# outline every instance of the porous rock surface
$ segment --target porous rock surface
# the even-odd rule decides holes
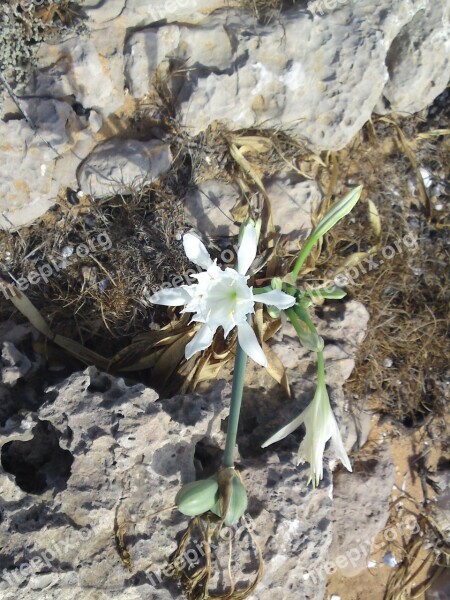
[[[330,559],[344,576],[353,577],[367,568],[371,549],[377,535],[386,525],[389,515],[389,504],[395,480],[395,470],[387,443],[375,459],[359,463],[356,472],[348,474],[343,472],[338,473],[334,479],[333,500],[333,539],[330,551]]]
[[[172,161],[172,157],[169,146],[157,140],[152,140],[148,142],[141,142],[137,140],[125,140],[116,138],[98,145],[80,166],[77,175],[79,186],[84,193],[96,198],[100,198],[117,194],[129,194],[134,190],[138,190],[146,183],[151,183],[170,168]]]
[[[33,222],[54,203],[59,190],[76,186],[75,171],[97,143],[112,135],[109,121],[131,96],[144,99],[153,89],[156,75],[161,72],[172,93],[176,119],[187,135],[196,135],[218,119],[232,130],[257,126],[264,128],[279,127],[303,138],[316,150],[336,150],[346,145],[375,111],[415,112],[428,106],[444,88],[449,78],[449,6],[446,0],[395,0],[325,3],[321,0],[304,1],[264,22],[235,3],[222,0],[160,0],[150,3],[146,0],[85,0],[79,3],[87,18],[88,34],[67,36],[59,43],[42,43],[38,53],[38,68],[21,100],[35,122],[35,132],[26,120],[7,117],[20,114],[10,101],[0,108],[1,170],[0,227],[13,229]]]
[[[172,505],[180,484],[210,475],[219,463],[224,441],[224,423],[229,411],[230,385],[220,381],[212,392],[160,400],[154,391],[142,385],[127,386],[124,381],[90,368],[48,388],[37,411],[25,407],[0,422],[0,508],[3,516],[0,525],[0,593],[5,600],[21,597],[33,600],[80,599],[147,599],[182,598],[180,590],[163,572],[168,558],[176,547],[176,537],[184,528],[188,520],[176,511],[156,512]],[[243,408],[236,461],[249,492],[250,501],[245,521],[236,535],[236,562],[233,570],[236,580],[249,583],[255,568],[255,553],[245,550],[245,527],[251,529],[262,549],[266,571],[251,600],[294,597],[324,600],[327,558],[332,540],[332,474],[326,456],[324,480],[316,491],[306,485],[308,465],[296,466],[297,449],[303,433],[299,430],[275,446],[264,450],[259,446],[278,427],[304,408],[314,393],[315,369],[310,352],[300,349],[289,326],[271,347],[282,357],[287,354],[292,398],[287,400],[259,368],[255,382],[249,375]],[[351,429],[341,387],[351,371],[356,350],[364,335],[369,315],[358,302],[350,302],[338,311],[325,311],[316,323],[332,342],[327,349],[330,382],[334,407],[345,439]],[[130,571],[120,558],[114,539],[115,528],[126,521],[123,537],[131,558]],[[17,379],[8,384],[11,394],[19,390]],[[16,340],[18,352],[23,352],[20,335]],[[24,369],[21,380],[28,376]]]
[[[0,486],[4,519],[1,525],[2,551],[2,597],[6,600],[16,598],[19,590],[23,598],[172,598],[173,586],[163,572],[168,557],[176,548],[176,536],[187,522],[178,512],[169,512],[152,519],[149,515],[172,504],[180,484],[195,479],[194,458],[195,444],[206,438],[211,445],[223,444],[222,421],[226,417],[230,394],[228,386],[220,393],[217,389],[207,397],[189,396],[158,402],[156,393],[140,385],[129,388],[122,382],[91,369],[71,377],[58,387],[56,399],[41,408],[36,419],[31,416],[24,417],[17,430],[1,437],[3,463],[30,461],[37,468],[40,455],[56,430],[61,450],[53,453],[52,464],[41,465],[34,475],[43,477],[51,488],[36,495],[20,490],[14,476],[2,473]],[[331,531],[328,516],[331,504],[329,474],[322,488],[314,492],[305,486],[305,471],[292,464],[290,454],[269,452],[263,460],[249,459],[238,461],[252,498],[249,509],[253,530],[264,550],[268,569],[256,597],[265,598],[289,588],[309,599],[321,597],[303,576],[303,568],[298,568],[298,560],[317,570],[331,541]],[[128,547],[132,562],[131,573],[121,562],[114,543],[114,527],[116,512],[121,520],[147,521],[127,528]],[[249,555],[239,566],[246,582],[254,565]],[[63,452],[73,459],[73,464],[65,462],[70,475],[64,483],[60,462],[68,461]],[[31,561],[41,557],[40,564]]]

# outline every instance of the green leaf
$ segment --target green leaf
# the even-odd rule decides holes
[[[304,263],[316,242],[345,216],[352,210],[360,198],[363,187],[360,186],[350,191],[346,196],[336,203],[333,206],[309,236],[297,260],[292,274],[295,281]]]
[[[321,288],[317,288],[312,290],[305,291],[304,295],[311,298],[334,299],[340,299],[344,298],[347,294],[343,289],[336,286],[334,286],[329,288],[325,287]]]

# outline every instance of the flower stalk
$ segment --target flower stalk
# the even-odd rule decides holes
[[[234,467],[234,457],[237,435],[243,393],[245,373],[247,362],[247,355],[238,342],[233,378],[231,401],[225,450],[224,454],[223,463],[225,468]]]

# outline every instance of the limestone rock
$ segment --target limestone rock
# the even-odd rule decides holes
[[[36,330],[29,325],[16,325],[12,322],[0,324],[0,427],[4,427],[3,432],[5,436],[9,432],[17,433],[16,429],[17,423],[21,421],[17,416],[21,409],[33,410],[39,405],[40,386],[36,381],[36,377],[43,365],[43,360],[32,352],[31,345],[38,337]]]
[[[383,113],[391,111],[402,112],[409,114],[418,112],[430,105],[434,100],[446,87],[450,74],[450,4],[445,0],[439,0],[429,4],[426,10],[419,11],[409,23],[405,26],[394,40],[388,53],[387,62],[389,73],[389,79],[383,91],[383,99],[386,106],[378,105],[376,111]]]
[[[34,131],[25,119],[0,121],[0,218],[0,228],[13,229],[33,222],[47,211],[54,203],[62,183],[56,176],[57,172],[65,168],[66,175],[65,186],[72,186],[75,176],[76,163],[71,150],[77,151],[77,155],[81,157],[93,146],[92,135],[87,119],[77,115],[69,103],[50,99],[29,99],[23,101],[23,105],[36,128]]]
[[[131,93],[135,97],[141,97],[146,95],[152,87],[152,79],[155,74],[158,67],[171,56],[172,51],[178,46],[180,38],[180,29],[176,26],[168,26],[162,29],[153,29],[145,31],[139,31],[131,35],[126,44],[125,49],[125,78],[127,86]]]
[[[11,342],[3,341],[2,352],[0,362],[2,366],[1,375],[2,382],[9,385],[14,384],[19,379],[29,373],[32,367],[31,362],[26,355],[22,354]]]
[[[39,600],[56,598],[167,599],[180,596],[163,572],[168,557],[176,547],[175,537],[187,523],[187,519],[175,511],[151,517],[154,512],[171,505],[180,485],[195,478],[194,457],[196,442],[215,448],[224,444],[222,421],[228,413],[230,386],[217,388],[206,397],[192,395],[159,402],[155,393],[141,385],[128,387],[121,381],[90,368],[82,373],[75,374],[54,389],[54,399],[45,403],[26,428],[18,429],[14,440],[0,432],[2,463],[0,478],[2,518],[0,533],[2,541],[0,591],[5,600],[20,597]],[[252,600],[284,595],[290,590],[297,597],[322,600],[325,582],[322,572],[322,564],[331,540],[330,513],[330,478],[316,492],[305,486],[305,471],[291,462],[292,451],[262,453],[261,457],[238,457],[242,475],[251,493],[248,520],[263,550],[266,566],[265,575]],[[132,563],[131,573],[121,562],[114,544],[114,520],[121,522],[129,518],[137,523],[127,525],[124,535]],[[254,564],[251,554],[245,552],[235,567],[235,577],[249,581]],[[304,577],[306,566],[323,576],[316,583]]]
[[[225,438],[223,426],[229,411],[231,386],[222,381],[210,392],[159,400],[155,392],[141,385],[128,387],[122,380],[89,368],[48,389],[42,405],[34,412],[23,410],[0,426],[0,508],[3,516],[0,526],[0,593],[5,600],[21,597],[33,600],[101,598],[163,600],[182,596],[164,572],[167,559],[177,546],[175,540],[188,522],[178,511],[154,513],[172,505],[180,484],[211,475],[219,465]],[[274,386],[267,385],[269,375],[262,369],[249,370],[238,437],[237,463],[250,495],[248,512],[235,533],[236,549],[235,578],[249,582],[256,563],[240,543],[249,543],[247,528],[252,530],[262,548],[266,573],[250,600],[297,597],[312,600],[324,600],[328,553],[332,538],[332,485],[331,462],[325,461],[324,478],[316,491],[306,486],[308,465],[296,466],[296,454],[303,435],[301,428],[277,444],[262,450],[261,443],[305,407],[313,396],[316,377],[312,354],[299,347],[294,331],[286,326],[283,337],[271,345],[276,354],[291,357],[289,368],[292,396],[289,400]],[[350,302],[325,312],[315,320],[323,335],[334,335],[334,344],[351,359],[368,323],[360,303]],[[342,385],[349,372],[347,364],[338,358],[327,373],[336,413],[345,440],[348,427]],[[114,526],[128,520],[123,536],[132,561],[131,573],[121,561],[114,542]],[[347,334],[340,338],[329,322],[337,319]]]
[[[172,22],[178,20],[189,23],[201,20],[205,15],[224,4],[223,0],[154,0],[150,2],[146,0],[110,0],[99,2],[95,0],[82,0],[77,3],[83,7],[84,13],[88,16],[91,26],[103,27],[111,23],[122,29],[140,27],[161,21]]]
[[[90,32],[88,36],[73,36],[56,44],[42,43],[37,56],[38,68],[28,88],[30,94],[44,97],[63,98],[70,97],[86,110],[96,110],[105,119],[124,103],[123,44],[124,32],[103,30]]]
[[[280,175],[264,183],[271,203],[273,222],[276,229],[282,236],[282,241],[288,251],[294,253],[299,251],[302,244],[311,230],[311,215],[312,207],[320,203],[322,195],[316,183],[308,181],[299,182],[286,175]],[[241,195],[238,186],[224,183],[219,181],[210,180],[202,183],[197,188],[188,192],[185,198],[185,210],[187,223],[193,226],[203,233],[210,235],[232,236],[238,234],[238,228],[233,223],[233,219],[230,213]]]
[[[346,145],[369,118],[383,91],[388,75],[386,60],[389,48],[396,37],[421,9],[427,6],[427,1],[399,0],[375,7],[367,0],[361,0],[356,3],[348,3],[321,16],[296,9],[284,12],[280,20],[274,20],[266,25],[256,24],[252,16],[233,10],[224,10],[202,21],[199,26],[189,27],[184,41],[192,47],[199,31],[220,19],[232,43],[233,53],[233,67],[225,69],[211,69],[202,62],[188,61],[186,79],[178,98],[180,120],[193,134],[202,131],[214,120],[226,122],[231,129],[251,127],[259,124],[263,127],[290,127],[291,131],[306,138],[317,149],[339,149]],[[299,43],[299,30],[306,43]]]
[[[129,194],[134,190],[138,189],[145,183],[154,181],[171,167],[172,157],[169,146],[157,140],[152,140],[148,142],[142,142],[130,139],[126,140],[115,138],[98,145],[80,166],[77,175],[80,188],[84,193],[96,198],[100,198],[116,194]]]
[[[224,236],[235,235],[238,233],[238,227],[233,224],[233,219],[230,212],[241,195],[237,186],[213,180],[209,180],[200,184],[197,189],[188,192],[185,198],[185,211],[187,223],[193,226],[202,233],[213,236],[218,235]]]
[[[212,17],[208,24],[200,28],[191,28],[179,25],[170,25],[139,31],[131,35],[127,42],[125,50],[126,78],[128,86],[132,94],[137,97],[145,95],[149,90],[151,80],[158,67],[165,61],[176,60],[181,65],[198,65],[215,71],[228,69],[233,66],[233,58],[232,43],[221,19]]]
[[[263,24],[251,12],[222,0],[109,0],[85,0],[79,3],[87,19],[89,32],[54,43],[42,43],[37,54],[37,69],[21,100],[30,114],[38,112],[36,135],[23,120],[11,120],[11,102],[4,103],[0,125],[0,151],[3,156],[0,178],[0,227],[12,229],[34,222],[53,204],[60,189],[76,186],[75,171],[92,149],[94,140],[103,139],[117,113],[152,90],[152,78],[160,68],[169,77],[167,84],[174,97],[175,118],[190,136],[203,131],[214,121],[224,122],[231,130],[250,127],[281,128],[306,139],[314,150],[338,150],[348,143],[375,111],[415,112],[430,104],[445,86],[449,76],[449,7],[445,0],[384,0],[375,6],[368,0],[353,2],[304,1]],[[52,139],[56,133],[61,139],[59,143]],[[57,153],[51,151],[47,142],[51,142]]]
[[[359,463],[353,473],[341,472],[337,473],[334,478],[333,499],[333,517],[334,533],[330,556],[330,561],[344,576],[353,577],[367,567],[371,546],[377,536],[386,524],[389,514],[389,503],[395,479],[395,469],[387,446],[378,456],[376,460],[370,460],[367,464]]]

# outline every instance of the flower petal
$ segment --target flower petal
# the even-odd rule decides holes
[[[268,365],[267,360],[259,343],[252,327],[244,320],[237,325],[238,331],[238,341],[245,353],[257,363],[265,367]]]
[[[237,324],[238,332],[238,341],[241,347],[247,355],[257,363],[263,367],[267,367],[267,359],[257,339],[256,334],[247,322],[247,320]]]
[[[193,263],[206,269],[213,264],[213,262],[208,253],[204,245],[199,238],[192,234],[188,233],[183,236],[183,244],[186,255]]]
[[[331,444],[337,457],[338,457],[346,468],[351,472],[352,470],[351,464],[343,443],[340,433],[338,425],[333,415],[333,417],[333,418]]]
[[[203,324],[192,340],[186,345],[185,350],[185,358],[187,359],[191,358],[194,354],[203,350],[210,346],[211,342],[212,342],[215,331],[210,328],[207,324]]]
[[[242,275],[246,274],[254,260],[257,252],[257,239],[256,230],[250,223],[244,228],[244,232],[238,249],[237,272]]]
[[[283,427],[266,441],[262,445],[261,447],[264,448],[276,442],[280,441],[286,437],[294,431],[304,422],[305,416],[305,410],[301,414],[292,421]]]
[[[254,294],[253,298],[255,302],[259,302],[270,306],[274,306],[279,309],[284,310],[294,305],[296,301],[294,297],[279,290],[273,290],[260,294]]]
[[[184,286],[182,287],[168,288],[162,289],[157,292],[150,297],[149,300],[152,304],[158,304],[166,306],[182,306],[189,302],[191,298]]]

